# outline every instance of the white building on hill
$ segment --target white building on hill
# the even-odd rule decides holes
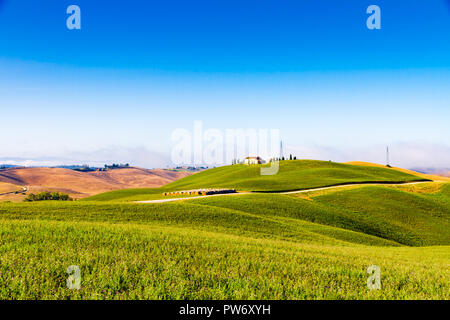
[[[258,156],[255,157],[246,157],[244,160],[244,164],[248,165],[255,164],[262,164],[266,162],[260,157]]]

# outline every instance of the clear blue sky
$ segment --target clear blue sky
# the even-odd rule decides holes
[[[450,4],[447,0],[407,1],[257,0],[158,1],[48,0],[33,1],[17,0],[0,0],[0,108],[2,120],[0,162],[8,158],[34,159],[53,158],[61,162],[121,160],[149,167],[167,165],[171,147],[171,133],[176,127],[192,130],[193,120],[202,120],[205,128],[279,128],[287,148],[301,157],[331,159],[338,161],[355,160],[382,161],[384,145],[391,144],[394,164],[405,166],[450,166]],[[71,3],[81,7],[81,30],[67,30],[66,25],[66,9]],[[382,30],[368,30],[366,8],[373,3],[381,7]]]

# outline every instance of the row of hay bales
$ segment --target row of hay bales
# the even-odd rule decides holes
[[[177,195],[206,195],[221,194],[232,193],[236,193],[236,189],[197,189],[193,190],[185,190],[181,191],[165,192],[163,194],[164,196]]]

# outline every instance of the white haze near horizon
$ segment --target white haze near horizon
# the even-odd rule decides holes
[[[138,148],[129,148],[116,146],[88,152],[72,152],[69,157],[58,156],[48,157],[24,157],[16,158],[0,157],[0,164],[16,165],[29,167],[38,166],[87,165],[95,167],[101,167],[105,164],[120,163],[128,163],[133,166],[148,168],[171,168],[176,166],[171,160],[169,155],[152,151],[144,147]],[[450,170],[450,148],[440,145],[423,144],[419,146],[409,143],[399,143],[390,146],[389,155],[391,165],[404,168],[430,168]],[[302,146],[284,145],[284,154],[287,158],[291,154],[299,159],[307,159],[339,162],[360,161],[386,164],[386,146],[380,145],[369,148],[338,148],[322,146]],[[186,165],[195,165],[191,163]]]

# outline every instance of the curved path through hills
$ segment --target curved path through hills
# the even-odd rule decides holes
[[[180,198],[173,198],[153,200],[139,201],[134,201],[137,203],[161,203],[174,201],[187,200],[197,199],[209,197],[226,196],[233,196],[253,194],[290,194],[305,193],[313,191],[317,191],[331,189],[346,187],[351,186],[357,186],[380,185],[385,185],[389,186],[396,185],[409,185],[434,182],[429,180],[427,181],[406,182],[402,183],[377,182],[363,183],[350,183],[333,186],[325,187],[312,188],[293,191],[267,192],[245,192],[229,193],[209,195],[188,197]]]
[[[17,190],[9,192],[3,193],[0,194],[0,196],[12,194],[17,194],[21,193],[25,194],[28,190],[28,187],[22,187],[22,190]]]

